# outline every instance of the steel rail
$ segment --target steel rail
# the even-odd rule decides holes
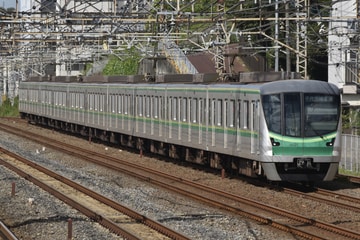
[[[277,214],[281,215],[308,225],[317,227],[333,233],[354,239],[360,239],[360,235],[359,233],[330,224],[312,219],[277,208],[269,206],[265,204],[255,202],[252,200],[205,186],[191,181],[170,175],[132,163],[100,154],[101,153],[93,152],[84,154],[87,150],[80,147],[70,146],[72,150],[64,150],[59,146],[64,144],[63,142],[52,139],[47,139],[42,136],[38,136],[36,141],[48,146],[85,159],[112,169],[118,170],[152,183],[159,185],[180,193],[185,194],[191,197],[221,208],[235,212],[260,222],[265,223],[282,230],[286,229],[287,232],[291,232],[300,236],[311,239],[315,239],[319,237],[293,227],[276,222],[252,213],[242,211],[241,209],[232,207],[221,202],[214,201],[214,199],[208,199],[203,196],[195,194],[191,192],[186,193],[183,189],[176,188],[173,184],[167,184],[162,181],[158,181],[147,176],[144,177],[136,175],[139,169],[170,179],[179,183],[184,183],[205,191],[211,192],[220,196],[224,196],[231,199]],[[132,171],[113,164],[117,162],[136,169],[137,171]],[[27,138],[34,140],[34,133],[30,133],[27,137],[23,130],[21,134]],[[106,163],[100,160],[96,160],[93,156],[98,156],[102,158],[107,158],[108,162]],[[78,153],[73,152],[77,149]]]
[[[71,187],[78,190],[107,205],[140,222],[161,233],[173,239],[186,240],[189,238],[171,229],[132,210],[87,188],[48,169],[40,165],[26,159],[1,147],[0,152],[12,157],[21,162],[57,180],[62,182]],[[90,218],[104,226],[119,235],[127,239],[138,239],[137,236],[121,228],[115,223],[105,217],[100,215],[88,208],[78,203],[60,192],[37,179],[25,172],[8,163],[2,159],[0,159],[0,163],[15,172],[19,175],[35,184],[81,212]]]
[[[4,223],[0,221],[0,238],[3,237],[4,237],[5,240],[18,240],[18,239]]]

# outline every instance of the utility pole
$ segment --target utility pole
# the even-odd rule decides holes
[[[216,70],[220,77],[224,77],[222,76],[225,72],[225,59],[224,55],[225,41],[225,37],[224,37],[226,33],[223,31],[222,24],[226,24],[227,23],[223,23],[223,16],[225,13],[225,1],[223,0],[218,0],[216,5],[217,7],[217,13],[219,14],[216,25],[216,31],[215,52],[215,60]],[[223,28],[226,29],[226,27]]]
[[[278,42],[279,38],[279,21],[278,4],[278,0],[274,0],[276,1],[275,4],[275,37],[276,41],[275,42],[275,66],[274,71],[277,72],[279,71],[279,50],[278,46],[279,46]]]
[[[289,1],[286,1],[285,6],[285,19],[286,17],[285,24],[285,44],[288,45],[289,45],[289,38],[290,34],[289,23]],[[286,48],[286,72],[289,73],[291,72],[291,62],[290,49]]]
[[[309,15],[309,7],[308,0],[297,0],[296,5],[297,3],[297,10],[296,17],[299,19],[296,21],[297,27],[296,50],[297,50],[296,59],[296,72],[300,73],[301,75],[304,79],[308,79],[307,70],[307,22]],[[301,19],[306,19],[304,20],[299,20]]]

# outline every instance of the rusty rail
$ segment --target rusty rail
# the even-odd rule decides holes
[[[7,240],[18,240],[18,239],[10,230],[4,223],[0,221],[0,238]]]
[[[67,185],[90,196],[95,199],[113,208],[134,219],[138,222],[140,222],[161,233],[173,239],[190,239],[183,235],[159,223],[144,216],[103,196],[54,172],[48,169],[13,153],[0,147],[0,152],[12,157],[33,168],[38,170],[55,179],[62,182]],[[41,181],[35,178],[29,174],[14,166],[1,159],[0,158],[0,163],[15,172],[22,177],[35,184],[64,202],[78,210],[88,217],[102,225],[117,234],[127,239],[139,239],[136,236],[121,228],[115,223],[103,216],[99,215],[94,211],[82,205]]]
[[[64,143],[53,139],[47,139],[42,136],[38,136],[36,141],[40,142],[46,146],[70,153],[76,156],[103,166],[108,167],[114,170],[121,171],[144,180],[172,190],[220,208],[228,210],[265,224],[267,224],[284,231],[289,232],[307,239],[323,239],[323,236],[318,236],[290,225],[281,223],[276,221],[232,206],[223,202],[214,200],[215,199],[222,198],[231,199],[240,203],[246,204],[258,209],[280,215],[299,222],[308,226],[312,226],[345,237],[353,239],[360,239],[360,234],[356,232],[336,226],[332,224],[326,223],[309,218],[260,203],[248,199],[215,189],[180,178],[147,168],[125,161],[107,156],[94,152],[84,154],[85,150],[79,147],[67,146],[72,149],[62,149],[61,145],[65,145]],[[206,191],[215,195],[219,197],[208,198],[196,193],[200,191]],[[146,172],[154,175],[163,177],[165,179],[157,180],[145,174],[141,176],[140,172]],[[174,181],[178,184],[186,184],[186,186],[182,188],[174,186]],[[198,190],[195,190],[191,192],[186,190],[191,186]],[[35,136],[32,132],[30,136],[24,136],[33,140]],[[96,157],[102,158],[97,160]]]

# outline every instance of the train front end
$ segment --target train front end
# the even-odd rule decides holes
[[[333,180],[338,171],[339,162],[341,157],[341,98],[339,89],[335,85],[324,82],[311,80],[288,80],[264,84],[261,88],[261,97],[263,112],[262,144],[262,149],[261,160],[265,175],[269,180],[278,181],[297,181],[306,182],[329,181]]]

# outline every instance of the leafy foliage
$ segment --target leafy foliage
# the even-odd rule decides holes
[[[133,75],[137,74],[139,62],[141,58],[140,54],[135,48],[131,48],[131,49],[126,50],[126,58],[122,59],[121,59],[114,55],[111,55],[108,63],[103,70],[102,74],[107,76],[120,75]]]

